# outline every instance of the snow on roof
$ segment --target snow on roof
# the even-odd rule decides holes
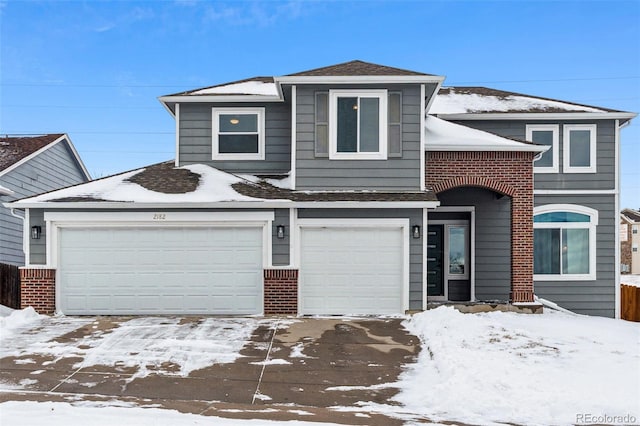
[[[471,151],[479,151],[483,150],[494,151],[536,151],[540,152],[544,151],[548,148],[538,145],[512,140],[486,132],[450,122],[430,115],[427,115],[425,123],[425,149],[433,151],[444,150]]]
[[[199,183],[194,191],[183,193],[167,193],[150,190],[137,183],[131,182],[130,179],[143,172],[144,168],[92,181],[84,184],[66,188],[17,201],[16,204],[26,203],[58,201],[73,199],[84,199],[88,201],[98,201],[160,203],[166,202],[179,203],[215,202],[234,201],[253,201],[257,199],[240,194],[233,189],[231,185],[242,182],[241,178],[202,164],[182,166],[177,169],[185,169],[199,175]]]
[[[266,82],[258,80],[252,80],[250,81],[246,81],[206,88],[190,92],[191,95],[218,95],[229,94],[240,95],[238,94],[247,95],[278,96],[278,92],[275,82]]]
[[[434,114],[494,113],[521,112],[537,113],[552,112],[607,112],[608,110],[543,98],[479,87],[448,87],[440,90],[431,107],[429,113]]]

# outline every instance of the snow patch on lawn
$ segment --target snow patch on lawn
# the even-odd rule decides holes
[[[404,323],[407,329],[421,339],[422,350],[416,363],[409,365],[396,384],[402,391],[393,398],[404,405],[402,412],[410,412],[436,420],[450,420],[478,424],[497,422],[524,424],[574,424],[579,413],[599,415],[632,415],[640,420],[640,351],[640,327],[636,324],[598,317],[577,316],[556,312],[533,315],[497,312],[480,314],[463,314],[449,307],[441,307],[415,315]],[[377,405],[373,410],[393,412],[399,407]]]
[[[184,413],[172,410],[153,408],[146,408],[123,406],[115,406],[113,401],[103,405],[89,404],[75,404],[56,402],[8,401],[0,404],[0,418],[5,422],[14,426],[30,426],[35,425],[60,426],[78,426],[83,425],[102,426],[125,425],[148,426],[191,426],[195,425],[208,426],[273,426],[277,425],[296,426],[337,426],[337,424],[300,421],[277,421],[254,419],[233,419]]]
[[[283,359],[279,359],[275,358],[277,359],[272,359],[256,362],[251,362],[251,364],[256,365],[287,365],[292,363],[288,361]]]

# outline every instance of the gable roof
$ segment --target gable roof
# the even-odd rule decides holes
[[[638,211],[631,209],[623,209],[622,211],[622,215],[629,219],[629,222],[640,222],[640,211]]]
[[[480,114],[484,118],[500,118],[507,114],[571,114],[576,113],[581,114],[605,115],[610,116],[614,115],[628,119],[633,118],[636,114],[601,107],[597,107],[554,99],[482,87],[468,87],[457,86],[453,87],[441,87],[428,113],[451,119],[477,118]]]
[[[250,95],[263,96],[267,95],[272,96],[278,96],[278,92],[273,77],[261,77],[259,76],[231,82],[176,93],[168,96],[179,96],[192,95],[196,96],[211,95]]]
[[[73,156],[88,181],[91,178],[89,173],[70,140],[66,134],[47,134],[36,136],[18,136],[14,137],[10,136],[0,137],[0,176],[5,174],[25,163],[36,156],[59,143],[66,142]]]
[[[353,60],[347,62],[313,69],[285,75],[287,76],[433,76],[433,74],[429,74],[403,69],[376,64],[359,60]]]

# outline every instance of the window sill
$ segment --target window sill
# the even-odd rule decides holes
[[[236,161],[259,160],[263,160],[265,159],[264,155],[259,153],[257,154],[220,154],[214,153],[212,156],[212,160],[227,161]]]
[[[537,281],[595,281],[596,277],[595,274],[573,274],[559,275],[543,274],[545,275],[538,274],[534,274],[533,277],[534,282]]]
[[[565,167],[563,171],[563,173],[567,174],[592,173],[597,173],[597,171],[596,167]]]
[[[383,153],[332,153],[328,156],[330,160],[387,160],[387,156]]]

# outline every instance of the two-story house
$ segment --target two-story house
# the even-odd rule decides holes
[[[0,202],[8,202],[91,180],[90,175],[67,134],[47,134],[34,136],[0,136]],[[23,227],[23,220],[21,214],[12,214],[10,209],[0,206],[0,262],[20,266],[25,264],[23,245],[25,232],[31,232]]]
[[[155,165],[15,202],[10,206],[27,210],[28,224],[46,229],[41,238],[28,240],[28,268],[23,270],[23,293],[40,289],[49,295],[38,309],[73,314],[213,313],[218,314],[397,314],[426,308],[428,302],[505,300],[515,304],[535,304],[534,293],[580,312],[614,316],[617,296],[615,234],[617,219],[619,130],[634,114],[479,88],[442,88],[444,77],[357,61],[276,77],[258,77],[160,97],[161,102],[175,120],[176,161]]]

